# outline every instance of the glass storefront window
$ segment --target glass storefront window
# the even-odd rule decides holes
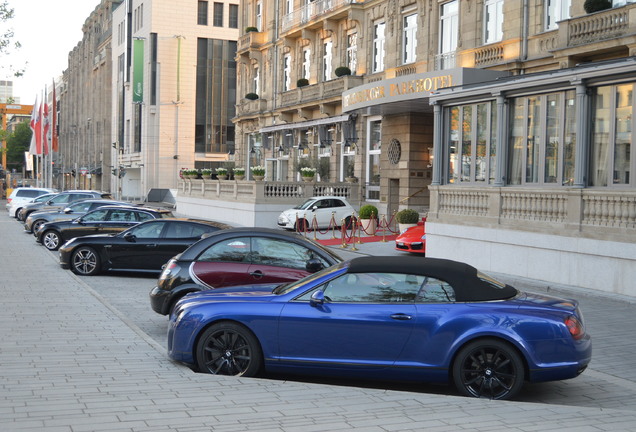
[[[525,126],[525,100],[517,97],[512,105],[512,118],[510,138],[510,149],[511,147],[509,174],[509,184],[513,185],[517,185],[521,184],[523,169],[523,150],[525,146],[525,137],[526,133]]]
[[[565,114],[564,147],[563,148],[563,171],[562,184],[568,186],[574,185],[574,172],[576,148],[576,117],[575,90],[566,91]]]
[[[367,126],[368,133],[367,144],[367,186],[366,188],[368,200],[380,200],[380,165],[381,143],[381,117],[372,117],[374,118],[369,118]]]
[[[630,159],[632,134],[633,88],[632,84],[623,85],[617,86],[616,91],[615,141],[614,150],[613,184],[630,184]]]
[[[449,148],[450,163],[449,166],[449,183],[454,183],[458,182],[458,172],[457,170],[459,166],[459,142],[460,132],[459,128],[460,122],[459,123],[460,107],[451,107],[449,111],[450,115],[450,125]]]
[[[463,111],[462,126],[462,140],[461,157],[462,162],[461,181],[466,182],[470,181],[470,176],[472,161],[472,110],[468,107],[464,107]]]
[[[560,133],[561,113],[560,94],[552,94],[547,96],[547,128],[546,151],[544,173],[544,182],[549,183],[556,183],[558,175],[558,165],[560,142]]]

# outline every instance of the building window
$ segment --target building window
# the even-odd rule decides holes
[[[288,92],[291,88],[291,57],[289,54],[285,54],[283,58],[283,90]]]
[[[373,53],[373,64],[372,71],[373,73],[378,72],[384,70],[385,42],[385,29],[386,25],[383,21],[374,25]]]
[[[636,183],[630,176],[631,169],[635,164],[636,157],[632,156],[631,145],[633,139],[633,113],[634,97],[633,84],[624,84],[620,85],[598,87],[593,97],[590,171],[590,186],[635,185]]]
[[[327,81],[331,80],[332,74],[332,47],[333,45],[331,41],[326,41],[323,45],[323,73],[322,75],[323,81]]]
[[[351,73],[355,76],[357,67],[357,33],[352,33],[347,35],[347,47],[346,49],[347,65],[351,71]]]
[[[402,63],[405,64],[416,62],[417,33],[417,14],[413,13],[404,17],[403,22],[403,46]]]
[[[437,69],[447,69],[455,66],[455,52],[457,48],[458,38],[459,14],[459,6],[457,0],[453,0],[440,6],[441,10],[440,15],[440,32],[439,52]]]
[[[309,80],[311,75],[310,74],[311,58],[310,60],[311,54],[311,50],[309,49],[304,49],[303,52],[303,62],[302,66],[303,70],[302,77],[308,80]]]
[[[208,25],[208,1],[198,1],[197,22],[198,25]]]
[[[262,3],[263,2],[259,1],[256,3],[255,16],[255,25],[258,31],[263,31],[262,22]]]
[[[222,3],[215,2],[213,6],[213,26],[220,27],[224,26],[223,25],[223,12],[224,4]]]
[[[575,133],[575,90],[570,91],[515,98],[511,100],[512,119],[509,143],[510,149],[510,158],[508,177],[508,183],[512,185],[532,184],[547,185],[572,185],[574,181]]]
[[[486,0],[484,6],[484,43],[488,44],[501,41],[503,38],[503,21],[504,17],[503,12],[503,0]]]
[[[571,0],[546,0],[545,5],[545,30],[554,30],[558,28],[558,22],[562,20],[568,19],[570,16],[569,12]]]
[[[260,95],[260,70],[258,65],[254,67],[253,74],[253,83],[252,90],[255,94]]]
[[[238,28],[238,21],[239,9],[238,5],[232,4],[230,4],[229,7],[229,25],[228,23],[229,28]]]
[[[157,33],[150,33],[150,97],[150,105],[157,105],[157,97],[158,75],[158,38]]]
[[[367,178],[366,199],[372,201],[380,201],[380,167],[381,145],[381,127],[382,125],[380,117],[372,117],[368,119],[367,128]]]

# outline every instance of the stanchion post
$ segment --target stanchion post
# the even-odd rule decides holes
[[[342,241],[341,248],[347,248],[348,246],[346,242],[346,228],[345,223],[343,218],[341,227]]]
[[[336,225],[335,215],[335,211],[332,211],[332,215],[331,222],[333,224],[332,229],[332,239],[335,239],[336,237],[335,233],[336,231]]]
[[[384,227],[385,227],[383,230],[383,235],[382,242],[387,242],[386,237],[386,230],[388,227],[388,223],[386,220],[386,215],[383,215],[382,219]]]

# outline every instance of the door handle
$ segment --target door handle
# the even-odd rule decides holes
[[[407,314],[399,313],[395,314],[392,314],[391,317],[392,319],[397,320],[411,320],[412,318],[412,316]]]
[[[263,272],[259,270],[257,270],[255,271],[250,273],[250,275],[257,279],[259,279],[264,276]]]
[[[156,248],[157,246],[157,244],[148,244],[147,243],[146,248]]]

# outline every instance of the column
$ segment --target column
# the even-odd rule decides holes
[[[442,107],[437,103],[433,103],[434,115],[433,124],[434,128],[433,133],[433,166],[432,181],[431,185],[436,186],[441,185],[443,161],[442,162],[444,137],[443,130],[443,124]]]
[[[506,100],[504,96],[498,95],[496,99],[496,112],[497,116],[496,131],[496,142],[497,148],[495,174],[495,181],[493,185],[499,187],[505,187],[507,171],[507,144],[506,140],[507,136],[506,132],[507,128],[507,119],[505,106],[506,104]]]

